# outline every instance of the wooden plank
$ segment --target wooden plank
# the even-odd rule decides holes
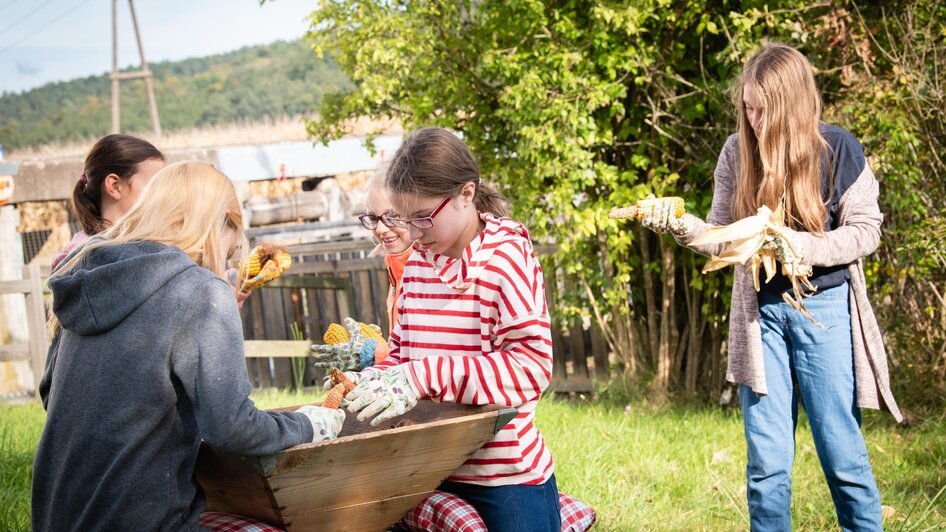
[[[31,289],[30,279],[23,279],[21,280],[6,280],[0,281],[0,295],[9,294],[23,294],[28,293]]]
[[[289,324],[292,316],[287,316],[284,301],[290,291],[286,289],[269,288],[260,291],[264,309],[264,328],[267,339],[280,340],[289,340]],[[268,359],[267,361],[272,370],[272,379],[271,386],[286,389],[290,388],[292,384],[292,378],[291,361],[284,359]]]
[[[309,348],[311,344],[308,340],[294,341],[296,340],[244,340],[244,350],[246,358],[282,358],[305,357],[310,355]]]
[[[391,325],[389,321],[387,298],[390,288],[390,281],[388,275],[387,269],[384,270],[375,270],[372,275],[374,291],[376,295],[377,311],[378,320],[375,322],[380,326],[385,337],[390,337]]]
[[[338,276],[349,281],[349,288],[345,290],[336,291],[336,303],[340,320],[346,317],[356,317],[357,308],[357,304],[355,299],[354,290],[351,286],[351,272],[338,272]]]
[[[376,428],[359,421],[350,413],[339,439],[297,446],[275,455],[255,458],[222,455],[203,449],[198,460],[195,474],[207,494],[208,509],[255,517],[290,530],[385,530],[426,495],[515,416],[515,410],[493,406],[475,407],[424,400],[402,418],[389,421]],[[261,487],[254,475],[265,480]],[[402,424],[406,418],[411,424]]]
[[[579,393],[592,392],[594,389],[594,385],[591,379],[572,376],[568,377],[570,378],[553,380],[545,392],[558,392],[567,393],[572,392]]]
[[[590,327],[591,350],[594,361],[594,379],[603,382],[607,382],[610,378],[610,372],[609,347],[605,338],[597,322],[593,320]]]
[[[371,288],[371,276],[369,270],[361,270],[352,273],[352,292],[357,304],[357,320],[366,323],[377,323],[377,319],[375,309],[375,300]]]
[[[348,278],[320,276],[309,274],[307,275],[300,272],[293,272],[293,275],[285,275],[266,284],[261,290],[280,288],[302,288],[321,289],[344,290],[351,287],[351,280]]]
[[[9,361],[26,360],[30,360],[32,352],[29,343],[18,343],[16,344],[0,345],[0,362]]]
[[[252,339],[262,339],[267,338],[264,320],[264,300],[263,295],[266,290],[258,290],[257,293],[251,295],[249,300],[252,300]],[[269,365],[269,359],[263,358],[254,358],[253,361],[255,365],[254,375],[257,377],[253,387],[272,387],[272,380]]]
[[[567,379],[567,371],[566,367],[567,357],[567,348],[561,333],[560,320],[555,317],[553,309],[557,308],[558,304],[557,291],[557,271],[553,268],[543,271],[546,299],[550,314],[550,320],[553,354],[553,381]]]
[[[39,395],[39,384],[45,371],[46,356],[49,346],[46,323],[46,312],[43,291],[43,283],[39,266],[37,262],[33,262],[28,267],[28,278],[30,290],[26,297],[27,315],[30,341],[31,361],[35,393]]]
[[[384,269],[383,259],[374,256],[374,258],[339,260],[294,263],[291,270],[293,274],[312,274],[335,273],[350,272],[359,270]]]

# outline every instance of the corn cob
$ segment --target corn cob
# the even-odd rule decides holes
[[[648,198],[638,201],[634,206],[620,208],[612,210],[609,214],[609,218],[616,219],[621,219],[628,218],[638,220],[642,219],[645,215],[651,212],[657,208],[669,203],[673,206],[675,217],[680,218],[685,214],[685,203],[682,197],[669,196],[658,198]]]
[[[374,339],[381,343],[386,343],[387,341],[381,334],[377,329],[373,328],[367,324],[359,321],[359,326],[361,331],[367,338]]]
[[[350,336],[347,330],[341,325],[337,323],[331,323],[323,336],[323,340],[325,344],[330,344],[332,345],[346,342],[350,340]]]
[[[329,373],[331,381],[334,385],[327,394],[321,406],[334,409],[339,408],[345,395],[354,389],[356,385],[345,373],[335,368],[330,368]]]
[[[323,336],[323,340],[325,344],[337,344],[346,342],[351,339],[349,334],[345,327],[336,323],[331,323]],[[361,331],[367,338],[376,340],[381,343],[387,343],[378,330],[363,322],[359,322],[358,324]]]

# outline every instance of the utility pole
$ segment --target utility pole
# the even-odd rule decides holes
[[[119,72],[118,63],[118,41],[117,0],[112,0],[112,25],[113,59],[111,81],[112,133],[119,133],[121,129],[120,112],[120,84],[121,80],[144,79],[148,97],[149,109],[155,136],[161,137],[161,130],[157,107],[153,89],[152,74],[146,61],[137,19],[134,7],[133,0],[128,0],[132,20],[141,62],[141,69],[136,71]]]

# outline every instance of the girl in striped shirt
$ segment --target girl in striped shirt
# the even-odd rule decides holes
[[[385,181],[395,210],[388,218],[410,232],[415,251],[406,263],[397,305],[399,320],[390,337],[391,354],[378,365],[361,373],[359,385],[348,396],[350,410],[375,425],[409,411],[420,398],[476,405],[491,404],[515,407],[520,413],[446,480],[438,489],[456,494],[476,507],[490,531],[560,531],[561,523],[558,494],[551,454],[533,423],[536,405],[552,374],[552,342],[542,274],[526,227],[505,217],[506,207],[493,188],[481,182],[478,166],[466,145],[452,133],[442,128],[424,128],[410,135],[395,155]]]

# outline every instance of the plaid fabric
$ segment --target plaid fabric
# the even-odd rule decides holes
[[[200,517],[199,522],[200,526],[216,532],[283,532],[283,530],[252,518],[238,515],[218,512],[203,512]]]
[[[487,528],[474,507],[458,496],[440,491],[436,491],[406,514],[399,525],[413,532],[487,532]],[[560,492],[559,495],[561,507],[562,532],[582,532],[591,528],[597,518],[594,510],[580,501]]]
[[[596,512],[589,506],[563,493],[559,492],[561,511],[562,532],[582,532],[590,529],[596,520]]]

